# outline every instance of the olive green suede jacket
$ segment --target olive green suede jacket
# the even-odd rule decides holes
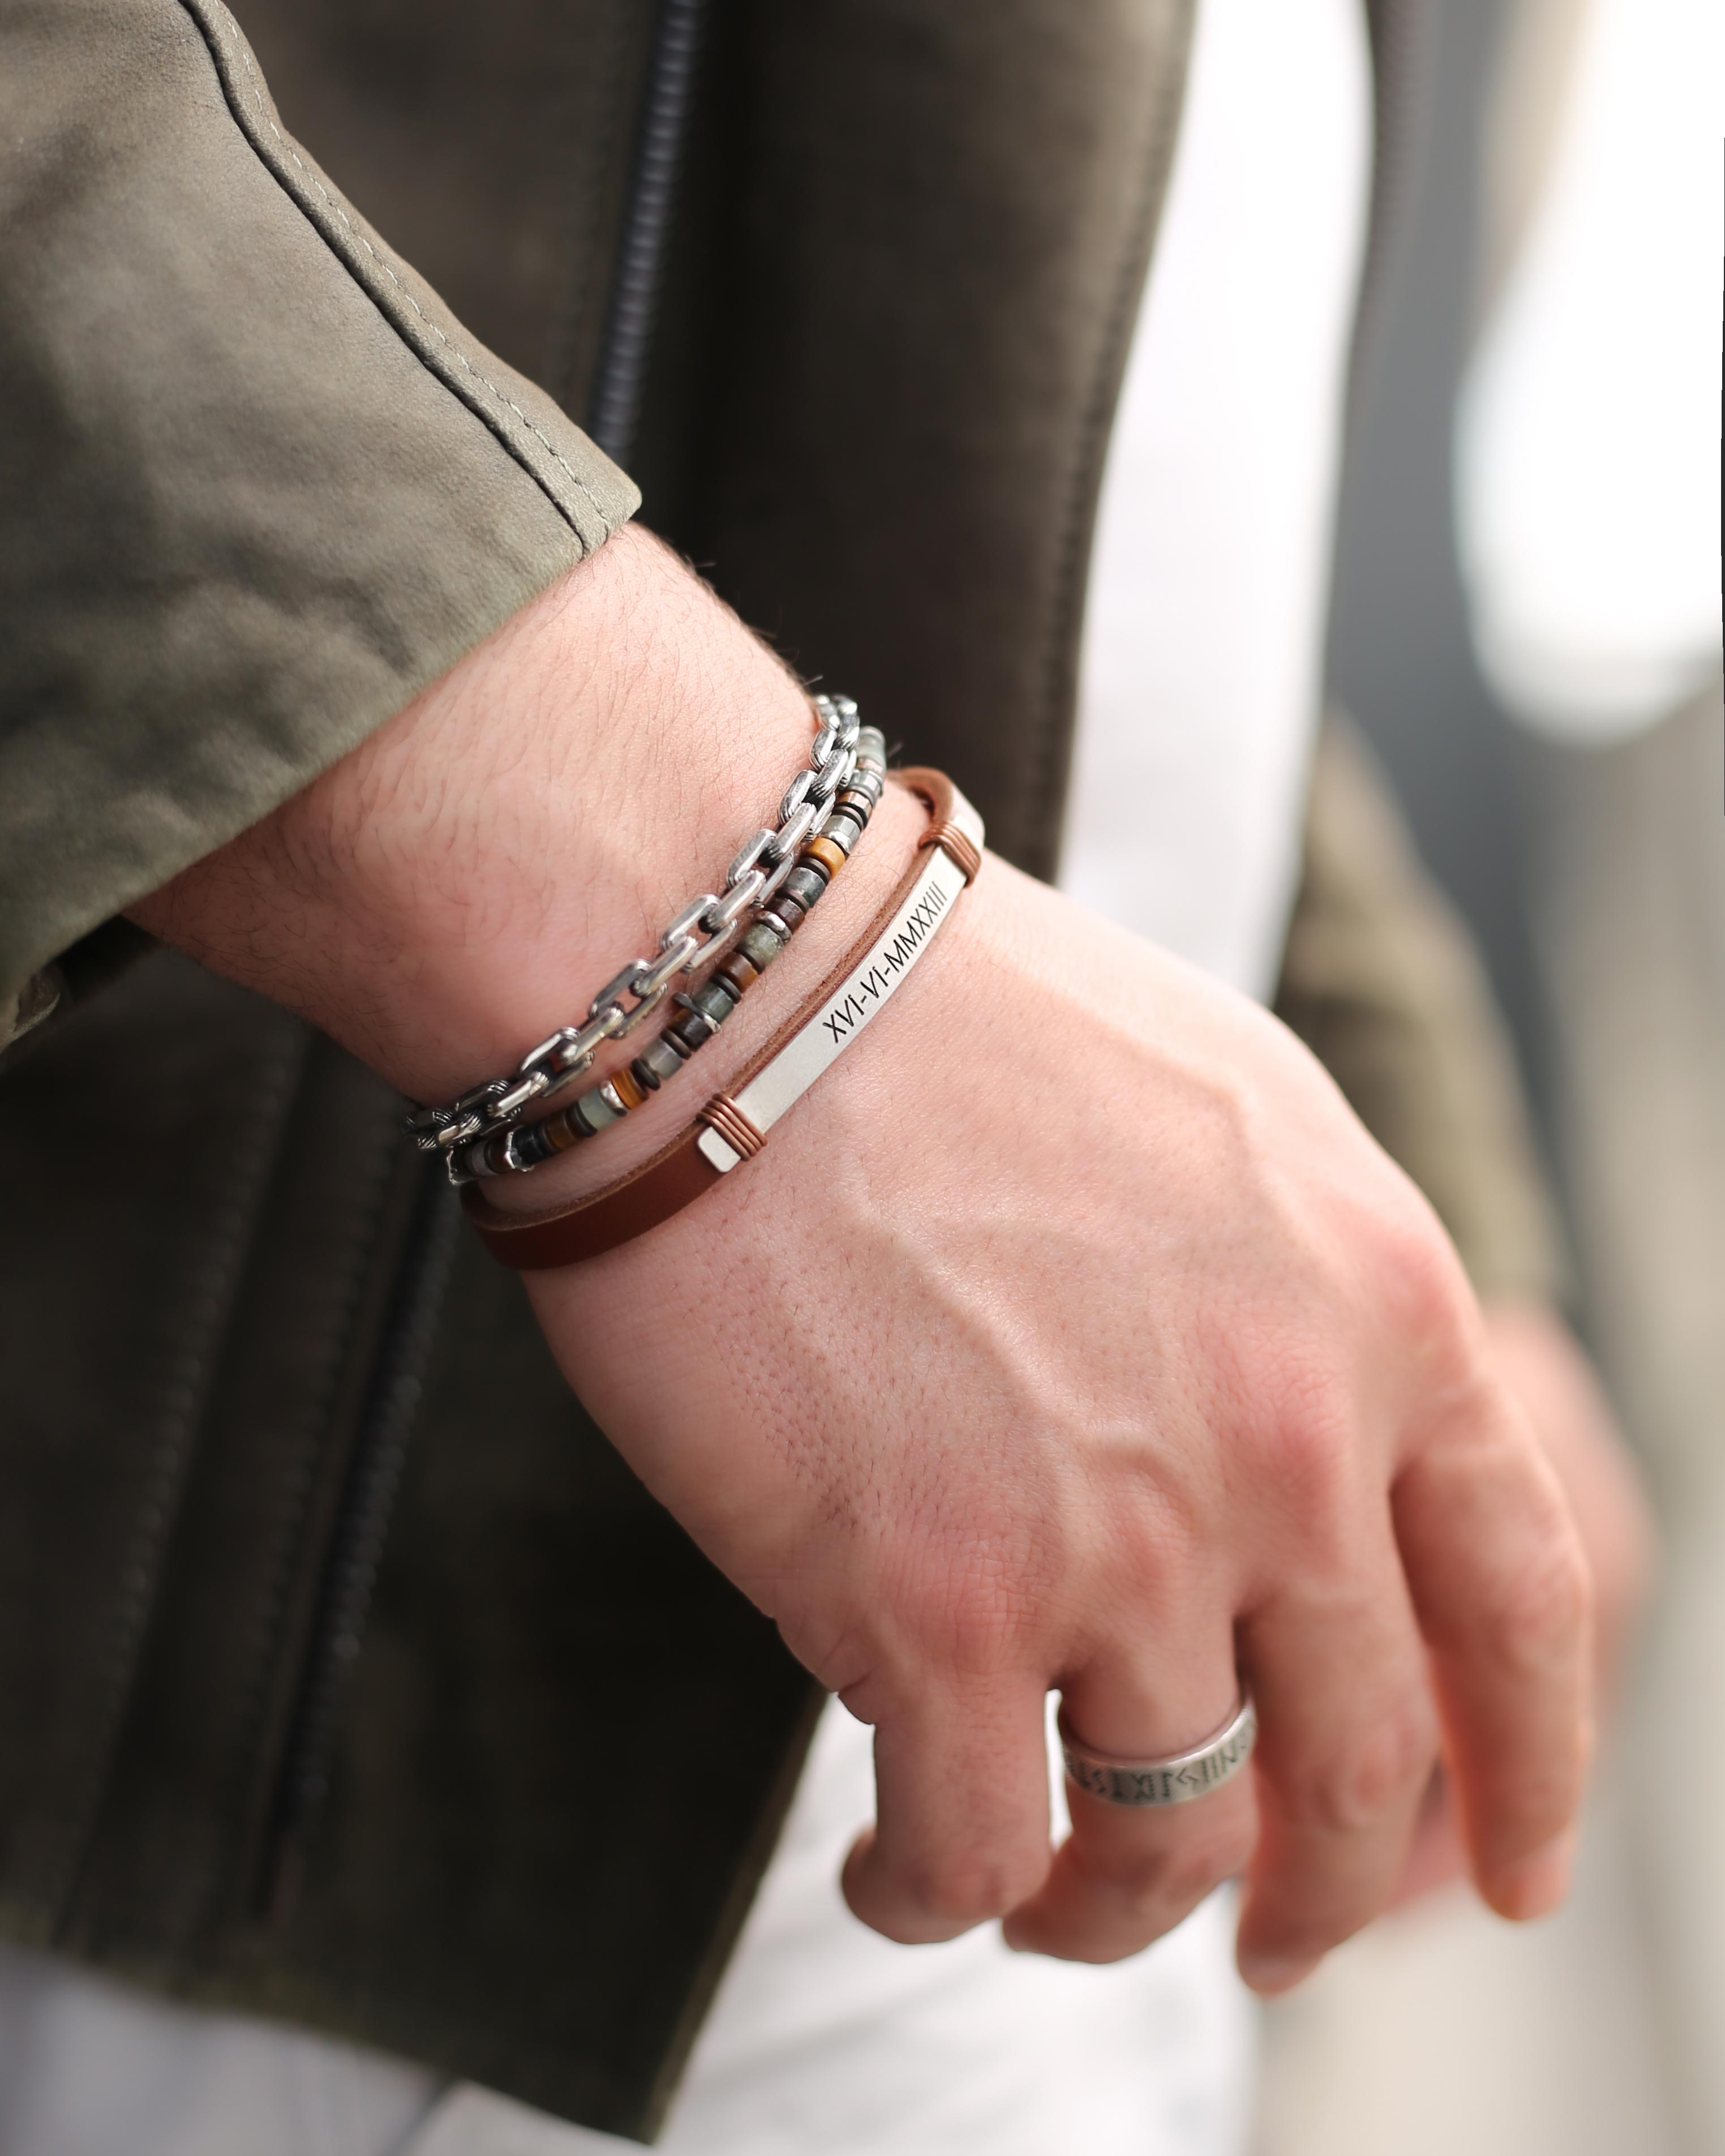
[[[557,1376],[516,1283],[480,1254],[398,1135],[398,1101],[326,1039],[128,931],[121,910],[308,782],[637,508],[798,661],[852,690],[914,758],[948,767],[983,809],[995,846],[1037,873],[1055,865],[1091,526],[1111,412],[1176,131],[1189,0],[240,0],[244,35],[219,0],[0,0],[0,1931],[195,1999],[243,2005],[390,2048],[602,2128],[650,2135],[731,1946],[797,1774],[818,1698],[773,1635],[643,1492]],[[1370,780],[1339,740],[1324,751],[1282,1004],[1440,1206],[1485,1287],[1543,1287],[1548,1251],[1512,1085],[1471,960],[1423,889]]]

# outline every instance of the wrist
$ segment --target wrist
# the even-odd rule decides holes
[[[137,908],[140,921],[213,967],[302,1012],[417,1099],[441,1100],[513,1063],[528,1045],[584,1011],[596,990],[631,954],[654,950],[662,922],[722,871],[743,837],[768,817],[808,752],[813,725],[809,701],[786,670],[659,542],[630,526],[527,607],[313,785]]]
[[[616,1042],[580,1080],[583,1094],[613,1091],[604,1081],[614,1078],[629,1113],[599,1132],[599,1143],[552,1141],[568,1148],[547,1158],[543,1144],[526,1149],[527,1174],[507,1173],[510,1150],[498,1139],[485,1149],[482,1191],[490,1211],[531,1214],[558,1210],[631,1173],[665,1143],[685,1134],[700,1108],[716,1093],[730,1092],[754,1067],[756,1057],[820,986],[850,962],[916,862],[930,822],[925,805],[897,785],[889,785],[851,856],[792,937],[702,1045],[692,1075],[676,1067],[651,1089],[627,1081],[624,1065],[639,1072],[635,1043]],[[552,1116],[552,1132],[574,1120],[579,1136],[579,1108]],[[667,1010],[643,1039],[650,1040],[677,1014]]]

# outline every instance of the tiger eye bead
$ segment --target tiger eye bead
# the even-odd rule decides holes
[[[733,950],[716,968],[713,978],[727,982],[735,988],[739,996],[760,977],[760,969],[739,950]]]
[[[825,869],[829,880],[843,868],[846,857],[845,850],[829,837],[817,834],[805,841],[798,854],[799,865],[814,865],[818,864]]]
[[[806,917],[806,910],[782,890],[773,898],[772,914],[762,918],[769,918],[782,925],[787,936],[793,935]]]
[[[634,1075],[631,1068],[618,1070],[609,1082],[626,1110],[633,1110],[642,1106],[647,1098],[649,1089],[642,1086]]]

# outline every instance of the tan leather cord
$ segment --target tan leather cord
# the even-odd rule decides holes
[[[538,1214],[514,1215],[494,1206],[476,1183],[464,1190],[463,1202],[468,1218],[494,1258],[518,1270],[551,1270],[603,1255],[670,1219],[721,1178],[698,1146],[703,1130],[712,1127],[738,1152],[751,1157],[766,1140],[748,1146],[747,1133],[730,1129],[738,1114],[733,1098],[813,1019],[906,903],[924,871],[923,855],[930,845],[941,844],[971,881],[980,863],[980,853],[967,833],[952,820],[956,798],[951,781],[937,770],[918,767],[892,773],[892,778],[924,801],[931,820],[906,875],[850,951],[721,1093],[716,1095],[691,1123],[654,1154],[619,1178],[561,1208]]]

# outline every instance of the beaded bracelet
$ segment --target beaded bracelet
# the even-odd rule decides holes
[[[465,1179],[453,1168],[455,1153],[520,1122],[528,1107],[562,1092],[588,1070],[607,1041],[629,1035],[655,1011],[676,978],[716,960],[768,906],[796,866],[798,848],[832,809],[837,795],[854,777],[861,734],[855,703],[848,698],[820,695],[811,699],[817,731],[807,767],[797,774],[783,798],[777,825],[762,826],[739,852],[728,869],[722,893],[703,892],[680,911],[661,935],[656,957],[631,960],[593,999],[585,1024],[560,1027],[528,1052],[510,1075],[484,1081],[446,1106],[416,1107],[405,1117],[405,1128],[422,1150],[444,1156],[455,1181]],[[870,732],[884,769],[884,744],[872,728]]]
[[[477,1183],[463,1191],[463,1209],[490,1251],[505,1265],[529,1271],[583,1263],[662,1224],[762,1152],[773,1130],[899,989],[982,866],[982,819],[942,773],[926,768],[896,773],[895,778],[926,803],[930,816],[911,866],[857,947],[732,1079],[730,1091],[712,1095],[691,1123],[651,1156],[598,1188],[536,1214],[501,1211]]]
[[[790,870],[771,901],[701,986],[673,998],[681,1014],[627,1065],[584,1091],[564,1109],[536,1122],[515,1125],[457,1148],[449,1157],[449,1176],[458,1183],[530,1171],[619,1122],[673,1077],[717,1033],[746,993],[787,945],[855,849],[885,788],[886,744],[877,728],[858,729],[855,767],[819,830],[803,839]]]

